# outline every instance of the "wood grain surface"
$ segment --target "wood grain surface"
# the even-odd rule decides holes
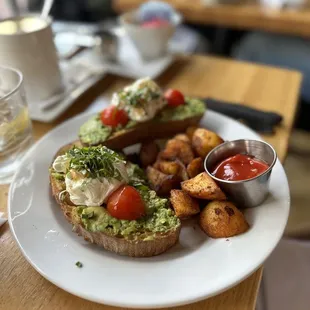
[[[277,128],[275,135],[263,137],[275,147],[281,162],[285,157],[296,108],[301,80],[301,75],[297,72],[254,65],[217,58],[198,56],[181,57],[157,80],[163,87],[173,87],[181,90],[188,95],[202,97],[210,96],[219,99],[233,101],[264,110],[271,110],[281,113],[284,118],[283,124]],[[96,304],[76,297],[60,289],[46,280],[34,270],[22,255],[10,232],[7,222],[0,230],[0,309],[9,310],[13,309],[34,310],[44,309],[59,310],[64,309],[111,310],[116,308]],[[204,301],[186,306],[173,308],[180,310],[202,310],[206,309],[219,310],[249,310],[254,309],[261,276],[261,268],[245,280],[233,288],[219,295]],[[99,94],[108,95],[126,84],[130,80],[108,75],[54,123],[46,124],[37,122],[33,122],[34,136],[38,139],[58,124],[68,118],[83,111]],[[0,211],[7,213],[7,205],[8,185],[1,185],[0,190]]]
[[[278,10],[268,10],[260,5],[259,1],[251,0],[245,0],[235,1],[235,4],[219,4],[211,6],[206,6],[202,4],[201,0],[165,0],[182,13],[186,22],[208,25],[213,25],[248,30],[260,30],[306,37],[310,37],[310,11],[309,6],[298,10],[290,10],[286,9]],[[144,0],[113,0],[113,8],[119,13],[133,9],[139,6]]]

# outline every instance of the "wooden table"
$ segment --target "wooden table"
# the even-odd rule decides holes
[[[184,18],[187,22],[208,25],[212,25],[239,29],[248,30],[258,30],[306,37],[310,37],[310,9],[308,8],[297,10],[269,10],[265,9],[259,4],[258,0],[241,0],[234,4],[222,4],[210,6],[203,5],[200,0],[164,0],[172,5],[183,14]],[[138,7],[141,3],[146,1],[140,0],[113,0],[113,6],[116,11],[120,13]]]
[[[211,57],[192,56],[190,57],[180,57],[157,81],[162,85],[177,88],[189,95],[196,96],[210,96],[220,99],[239,102],[254,107],[265,110],[271,110],[281,113],[284,118],[283,125],[277,129],[275,135],[263,137],[275,147],[278,153],[280,160],[284,160],[296,108],[301,79],[301,75],[297,72],[259,66]],[[116,308],[96,304],[71,295],[47,281],[35,271],[25,259],[13,239],[9,229],[9,225],[5,224],[0,230],[0,310],[21,309],[26,310],[49,309],[53,310],[70,309],[74,310],[78,309],[93,310],[98,309],[107,310]],[[262,267],[247,279],[235,287],[219,295],[204,301],[187,306],[172,308],[187,310],[209,309],[216,310],[249,310],[254,309],[262,272]],[[109,95],[115,90],[129,82],[129,80],[108,75],[94,89],[77,104],[71,107],[57,122],[50,124],[34,122],[34,134],[37,139],[65,119],[84,110],[97,94]],[[6,212],[8,186],[1,185],[0,190],[0,211]]]

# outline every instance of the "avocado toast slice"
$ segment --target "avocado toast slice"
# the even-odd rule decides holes
[[[161,89],[155,82],[148,78],[144,78],[136,81],[122,90],[113,94],[110,106],[106,108],[101,112],[92,117],[80,127],[79,134],[79,138],[81,143],[86,146],[95,145],[104,145],[115,150],[119,150],[130,145],[142,142],[150,138],[155,139],[167,138],[185,130],[190,126],[197,125],[204,114],[205,110],[205,104],[200,100],[183,96],[178,90],[169,90],[164,93]]]
[[[179,219],[175,216],[173,211],[169,207],[168,200],[163,198],[158,197],[154,191],[150,190],[145,180],[143,171],[137,166],[130,163],[126,162],[126,170],[128,177],[128,184],[136,189],[140,194],[145,206],[145,215],[135,220],[124,220],[113,217],[108,211],[105,204],[88,206],[82,205],[78,205],[72,202],[72,196],[66,189],[66,174],[71,172],[62,173],[55,170],[55,164],[50,169],[50,181],[53,195],[60,206],[66,218],[73,226],[73,231],[88,241],[103,247],[107,250],[123,255],[135,257],[147,257],[157,255],[163,253],[171,247],[178,241],[181,225]],[[72,150],[76,145],[71,144],[63,147],[56,154],[56,159]],[[85,150],[94,148],[83,148]]]

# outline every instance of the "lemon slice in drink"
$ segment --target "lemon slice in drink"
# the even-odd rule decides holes
[[[4,148],[6,148],[11,144],[20,139],[23,135],[23,134],[29,126],[29,117],[28,110],[25,106],[24,108],[22,108],[14,119],[9,121],[5,118],[4,117],[1,121],[0,128],[0,150]]]

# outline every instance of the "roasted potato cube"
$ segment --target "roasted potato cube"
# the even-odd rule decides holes
[[[187,173],[190,179],[194,177],[200,173],[204,171],[203,162],[202,158],[198,157],[197,157],[190,162],[187,167]]]
[[[186,134],[179,134],[175,136],[174,139],[183,141],[188,143],[192,143],[191,142],[189,138]]]
[[[187,143],[183,141],[175,139],[174,139],[167,141],[166,147],[159,155],[160,159],[163,159],[172,161],[178,159],[186,165],[190,163],[194,158],[194,154],[192,149],[190,145]]]
[[[162,172],[169,175],[178,175],[178,174],[180,170],[180,166],[177,162],[171,161],[167,161],[161,160],[156,163],[156,167],[158,164],[158,169]]]
[[[159,196],[165,196],[169,195],[170,191],[175,188],[178,188],[181,180],[178,176],[171,175],[167,175],[156,169],[150,166],[148,166],[146,170],[146,174],[150,184],[151,188],[155,191],[156,191]]]
[[[158,170],[159,170],[163,173],[170,175],[175,175],[180,177],[180,181],[183,181],[188,180],[188,176],[187,171],[185,166],[180,160],[176,159],[175,161],[158,160],[154,163],[153,167]]]
[[[181,161],[177,159],[176,162],[178,163],[179,167],[179,172],[178,174],[182,181],[188,180],[189,179],[188,174],[186,168],[186,167]]]
[[[211,131],[207,130],[203,128],[198,128],[194,133],[192,139],[192,145],[194,149],[194,150],[200,157],[205,158],[206,155],[214,148],[220,144],[224,142],[224,140],[215,133]]]
[[[242,212],[236,208],[236,207],[232,202],[226,201],[212,201],[204,208],[200,214],[199,224],[203,231],[209,236],[213,238],[225,238],[234,236],[245,232],[249,229],[249,225],[246,220]]]
[[[153,165],[152,164],[153,168],[154,168],[158,170],[160,170],[160,164],[161,160],[159,158],[158,161],[157,159]]]
[[[202,172],[195,177],[181,183],[181,187],[183,191],[184,191],[191,196],[197,198],[211,200],[225,200],[226,196],[215,182],[206,172]]]
[[[170,201],[177,217],[181,219],[185,219],[191,216],[199,213],[200,211],[199,205],[197,201],[181,190],[171,190],[171,194]]]
[[[142,143],[140,151],[140,159],[142,166],[146,167],[153,164],[156,160],[157,156],[159,152],[159,148],[155,141],[148,141],[150,142],[146,142]]]
[[[188,127],[186,131],[186,134],[189,138],[191,142],[192,140],[192,139],[194,132],[199,128],[196,126],[191,126],[189,127]]]

